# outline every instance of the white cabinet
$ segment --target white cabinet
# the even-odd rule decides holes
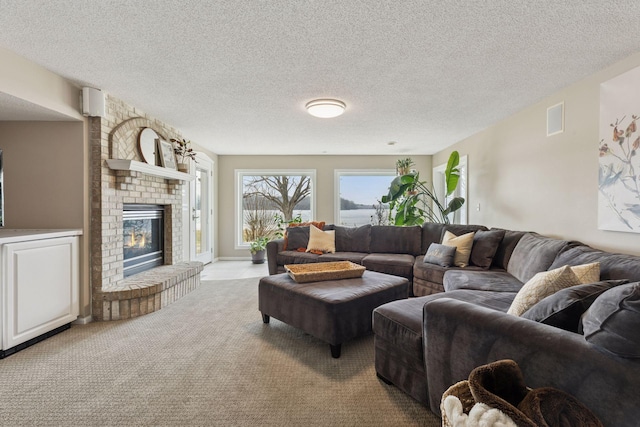
[[[77,319],[79,308],[79,260],[78,245],[80,230],[0,230],[0,261],[1,309],[0,324],[2,353],[18,345],[39,337],[57,328],[68,324]]]

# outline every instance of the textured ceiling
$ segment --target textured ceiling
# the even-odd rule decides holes
[[[180,129],[186,137],[218,154],[431,154],[493,124],[556,91],[640,50],[640,3],[636,0],[572,0],[488,1],[261,0],[229,1],[167,0],[141,1],[123,0],[0,0],[0,44],[80,85],[99,88]],[[335,97],[347,103],[345,115],[332,119],[318,119],[305,114],[304,103],[318,97]]]

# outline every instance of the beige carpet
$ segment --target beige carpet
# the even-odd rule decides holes
[[[0,425],[9,426],[236,426],[252,425],[273,426],[378,426],[440,426],[440,420],[421,405],[392,386],[388,386],[377,379],[373,365],[373,337],[369,336],[344,344],[341,359],[331,359],[328,345],[272,318],[271,325],[264,325],[257,309],[257,279],[205,281],[199,289],[160,311],[132,320],[75,325],[71,329],[0,361]]]

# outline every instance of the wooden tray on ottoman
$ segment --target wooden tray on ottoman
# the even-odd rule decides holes
[[[304,283],[318,281],[344,279],[361,277],[365,271],[365,267],[349,261],[340,261],[336,262],[328,262],[305,264],[290,264],[284,266],[290,277],[298,283]]]

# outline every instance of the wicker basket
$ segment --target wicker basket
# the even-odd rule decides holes
[[[441,404],[442,426],[445,427],[453,427],[451,423],[446,416],[443,403],[446,397],[451,395],[457,397],[460,401],[462,405],[464,413],[468,414],[476,403],[471,393],[468,380],[463,380],[449,387],[443,394]]]
[[[293,280],[299,283],[303,283],[317,281],[353,278],[361,277],[365,271],[365,267],[348,261],[340,261],[338,262],[329,262],[305,264],[294,264],[284,265],[285,269]]]

